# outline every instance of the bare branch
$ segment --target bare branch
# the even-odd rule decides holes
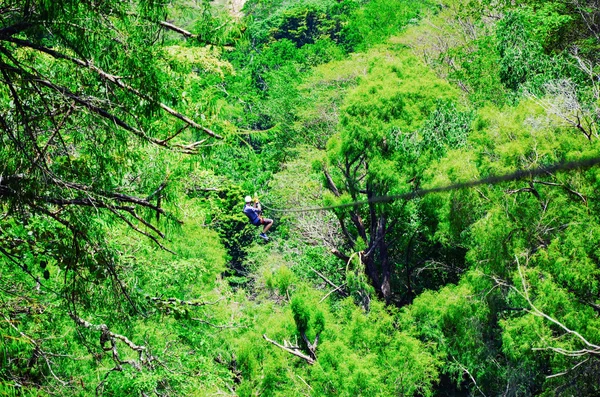
[[[567,79],[548,81],[544,86],[546,93],[546,97],[540,98],[532,93],[526,93],[526,95],[534,100],[550,114],[556,116],[561,119],[569,125],[577,129],[590,141],[593,137],[598,138],[598,126],[594,120],[594,104],[589,104],[583,103],[579,100],[577,92],[577,86],[570,80]]]
[[[293,355],[303,359],[304,360],[309,364],[314,364],[315,360],[309,356],[305,355],[305,354],[300,352],[298,347],[294,348],[292,347],[288,347],[284,346],[269,338],[264,334],[263,333],[263,338],[267,341],[281,349]]]
[[[517,257],[517,265],[523,289],[523,293],[514,287],[512,288],[515,290],[526,300],[532,309],[531,313],[537,316],[542,317],[553,323],[561,328],[569,334],[573,335],[590,349],[583,349],[591,353],[596,354],[600,354],[600,346],[591,343],[586,339],[582,335],[576,331],[572,330],[567,327],[562,323],[538,309],[533,303],[530,298],[526,280],[521,267]]]
[[[125,336],[111,332],[106,324],[95,325],[87,321],[72,313],[70,313],[70,317],[74,320],[77,325],[90,329],[101,332],[100,339],[100,344],[104,350],[111,350],[113,359],[116,363],[119,371],[121,364],[127,364],[132,366],[138,370],[142,370],[142,366],[148,366],[152,369],[152,363],[156,358],[149,354],[146,346],[139,346],[134,343]],[[138,361],[132,360],[121,360],[117,348],[116,339],[122,342],[134,351],[138,353]],[[108,342],[110,343],[110,348],[104,348],[104,345]]]
[[[118,217],[122,220],[132,229],[140,234],[145,236],[150,239],[162,249],[174,255],[177,255],[173,251],[167,248],[159,242],[157,238],[153,235],[142,230],[137,227],[128,219],[121,213],[109,206],[107,209],[112,212]],[[147,222],[143,222],[144,224],[148,224]],[[153,231],[157,229],[153,227]]]
[[[564,371],[563,372],[547,376],[546,375],[546,379],[548,379],[565,375],[569,373],[581,365],[585,363],[590,360],[590,357],[589,357],[584,360],[578,363],[572,367],[568,370]]]
[[[483,392],[477,383],[475,379],[471,373],[468,369],[468,368],[464,366],[455,359],[453,358],[454,361],[461,369],[463,371],[467,374],[477,389],[481,394],[484,397],[486,397],[485,393]]]
[[[331,286],[337,290],[339,290],[342,295],[347,296],[347,294],[343,291],[340,290],[340,289],[341,287],[336,285],[325,276],[314,268],[310,267],[311,271],[312,270],[318,275]],[[347,259],[350,260],[350,258]]]
[[[590,342],[578,332],[569,328],[561,322],[545,313],[534,305],[530,297],[527,282],[524,274],[519,262],[518,258],[516,258],[517,267],[521,283],[522,291],[511,284],[493,277],[496,284],[509,288],[525,299],[530,309],[524,309],[529,313],[535,316],[541,317],[556,325],[568,334],[573,336],[582,343],[585,347],[578,350],[570,350],[562,348],[549,346],[538,348],[533,348],[534,351],[551,351],[569,357],[576,357],[595,356],[600,355],[600,346]],[[564,375],[570,371],[570,370],[562,373],[549,376],[552,377]],[[571,370],[582,364],[586,361],[585,360],[574,366]]]
[[[343,291],[340,290],[347,285],[347,283],[343,283],[338,287],[328,292],[319,302],[320,303],[324,301],[328,296],[337,291],[340,291],[341,294],[344,294]]]
[[[346,263],[351,259],[346,255],[341,252],[337,249],[336,248],[332,248],[331,251],[332,254]]]
[[[158,23],[163,27],[169,30],[173,31],[182,35],[189,38],[198,38],[199,36],[192,33],[184,29],[165,21],[162,21]]]
[[[214,305],[224,300],[226,297],[222,297],[213,302],[195,301],[188,301],[182,300],[175,298],[169,298],[165,299],[157,297],[150,297],[148,296],[145,298],[154,302],[165,304],[172,303],[180,305],[197,306],[201,306]]]

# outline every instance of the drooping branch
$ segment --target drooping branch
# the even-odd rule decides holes
[[[63,181],[55,177],[52,182],[57,185],[66,187],[67,188],[83,192],[87,192],[99,195],[119,202],[123,202],[135,204],[144,207],[160,212],[161,214],[165,214],[164,209],[158,207],[147,200],[133,196],[115,192],[104,191],[95,189],[89,186],[76,183]]]
[[[40,159],[46,154],[48,149],[56,137],[58,136],[60,141],[64,142],[60,133],[60,132],[64,125],[71,115],[75,108],[75,102],[73,102],[69,108],[68,108],[63,116],[62,120],[58,123],[54,125],[54,131],[50,137],[48,138],[46,143],[39,153],[37,158],[34,160],[34,164],[37,164]],[[55,115],[52,115],[49,117],[54,118]]]
[[[98,106],[93,104],[91,100],[82,97],[72,92],[65,87],[56,85],[50,81],[40,78],[29,76],[31,81],[47,87],[78,103],[92,112],[112,122],[118,126],[130,132],[144,140],[163,147],[169,147],[161,140],[147,136],[143,131],[130,125],[117,116]]]
[[[34,351],[30,360],[30,366],[33,366],[40,357],[44,359],[48,369],[54,379],[59,382],[62,386],[66,386],[68,383],[59,378],[54,372],[49,358],[47,357],[53,355],[44,351],[38,341],[37,341],[25,334],[14,325],[10,318],[7,318],[3,313],[2,316],[6,322],[8,324],[17,332],[18,332],[22,339],[26,341],[34,347]]]
[[[569,357],[575,357],[596,356],[600,355],[600,346],[590,342],[578,332],[571,329],[558,320],[539,309],[532,301],[530,297],[529,290],[526,279],[518,259],[516,257],[517,268],[519,273],[519,277],[521,281],[521,290],[513,285],[501,280],[494,278],[496,284],[509,288],[514,291],[526,301],[530,309],[525,310],[535,316],[543,318],[556,325],[567,334],[573,336],[582,343],[585,347],[578,350],[571,350],[558,347],[549,346],[538,348],[534,348],[531,350],[540,351],[551,351]],[[549,377],[560,376],[560,374],[556,374]],[[568,371],[561,374],[569,373]]]
[[[126,223],[129,227],[138,233],[143,235],[150,239],[162,249],[170,253],[175,255],[175,252],[162,245],[155,236],[149,233],[142,230],[135,225],[121,213],[117,211],[109,206],[108,209],[120,219]],[[136,216],[136,219],[140,220],[144,225],[149,225],[153,231],[158,232],[161,237],[164,237],[161,232],[147,222]]]
[[[121,77],[106,72],[93,64],[91,61],[78,59],[49,48],[42,46],[36,44],[25,40],[10,37],[3,39],[21,46],[31,48],[49,55],[57,59],[61,59],[69,61],[81,67],[85,68],[94,72],[105,81],[108,81],[117,86],[132,93],[138,97],[146,100],[157,105],[166,112],[189,125],[204,132],[213,138],[222,139],[224,138],[208,128],[203,126],[186,116],[178,112],[167,105],[131,86],[123,82]],[[164,147],[166,142],[172,138],[170,137],[163,140],[154,139],[151,141]],[[46,81],[42,83],[47,85],[52,83]],[[124,128],[124,125],[118,124]]]
[[[147,208],[164,215],[166,211],[145,199],[116,192],[100,191],[88,186],[71,182],[63,181],[57,178],[53,178],[48,180],[53,185],[86,194],[86,197],[76,198],[58,198],[46,196],[35,196],[31,197],[34,201],[47,203],[59,206],[86,206],[98,208],[105,208],[119,210],[127,212],[143,223],[147,223],[135,213],[135,207],[119,205],[123,203],[128,203]],[[27,183],[28,181],[24,174],[18,174],[0,177],[0,197],[8,197],[18,195],[18,186]],[[153,230],[162,237],[165,237],[157,230]],[[113,204],[104,200],[114,200]],[[146,224],[147,227],[154,228],[151,224]]]
[[[71,190],[78,195],[84,194],[86,197],[68,198],[61,198],[33,195],[29,192],[21,193],[23,189],[19,187],[29,182],[23,174],[17,174],[0,178],[0,198],[20,198],[23,202],[27,203],[37,210],[51,217],[71,230],[75,236],[82,231],[66,221],[56,213],[47,209],[43,204],[59,207],[61,209],[68,206],[89,207],[100,209],[105,209],[111,212],[136,232],[145,236],[150,239],[161,248],[172,253],[168,248],[161,244],[157,237],[164,238],[165,236],[158,228],[138,214],[136,210],[139,207],[146,207],[158,214],[164,214],[171,217],[165,210],[151,203],[144,199],[119,193],[111,192],[97,191],[88,186],[50,178],[46,180],[58,187]],[[143,230],[136,226],[135,222],[144,226],[148,231]],[[123,205],[126,203],[134,205]]]
[[[221,46],[225,48],[234,48],[229,45],[223,45],[216,42],[207,40],[199,35],[198,34],[194,34],[184,29],[169,22],[165,21],[159,21],[158,23],[161,27],[179,34],[185,37],[185,38],[189,38],[194,39],[203,44],[208,45]],[[214,30],[219,30],[226,26],[227,23],[225,23],[220,26]]]

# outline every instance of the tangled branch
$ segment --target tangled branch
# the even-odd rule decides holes
[[[137,345],[125,336],[112,332],[106,324],[95,325],[81,318],[74,313],[70,313],[70,316],[78,326],[100,332],[99,341],[103,350],[112,352],[112,358],[116,365],[113,370],[122,371],[122,365],[130,365],[137,370],[141,371],[143,367],[148,367],[153,370],[153,362],[157,359],[150,354],[148,348],[142,345]],[[138,360],[125,360],[121,359],[117,347],[117,341],[120,341],[132,350],[136,352],[138,356]],[[104,347],[108,343],[110,347]]]
[[[522,290],[509,283],[494,277],[495,284],[506,287],[515,292],[524,299],[530,308],[524,310],[537,317],[540,317],[554,324],[564,331],[568,335],[574,336],[584,347],[577,350],[572,350],[559,347],[549,346],[537,348],[533,348],[534,351],[551,351],[569,357],[588,357],[600,355],[600,346],[592,343],[578,332],[569,328],[563,323],[543,311],[536,306],[531,299],[527,282],[518,258],[516,258],[517,267]],[[560,373],[548,376],[550,378],[565,375],[588,360],[583,360],[570,369]]]

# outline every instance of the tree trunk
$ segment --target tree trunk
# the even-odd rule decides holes
[[[386,221],[385,217],[381,215],[377,230],[379,249],[378,251],[381,269],[381,284],[379,284],[380,295],[385,299],[386,303],[390,303],[391,293],[391,266],[388,253],[388,247],[385,241]]]

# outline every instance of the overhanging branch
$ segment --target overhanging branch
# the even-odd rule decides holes
[[[11,37],[5,37],[4,40],[25,47],[31,48],[49,55],[57,59],[61,59],[69,61],[79,66],[95,72],[100,77],[104,80],[108,81],[119,87],[128,91],[139,97],[157,105],[166,112],[191,126],[204,132],[210,136],[217,139],[223,139],[223,137],[217,134],[208,128],[203,126],[186,116],[178,112],[167,105],[123,82],[121,77],[108,73],[97,67],[91,61],[78,59],[59,52],[50,48],[44,47],[28,41]],[[153,140],[151,142],[164,146],[167,141],[172,138],[167,138],[164,140]],[[53,84],[45,80],[45,84],[49,83]]]

